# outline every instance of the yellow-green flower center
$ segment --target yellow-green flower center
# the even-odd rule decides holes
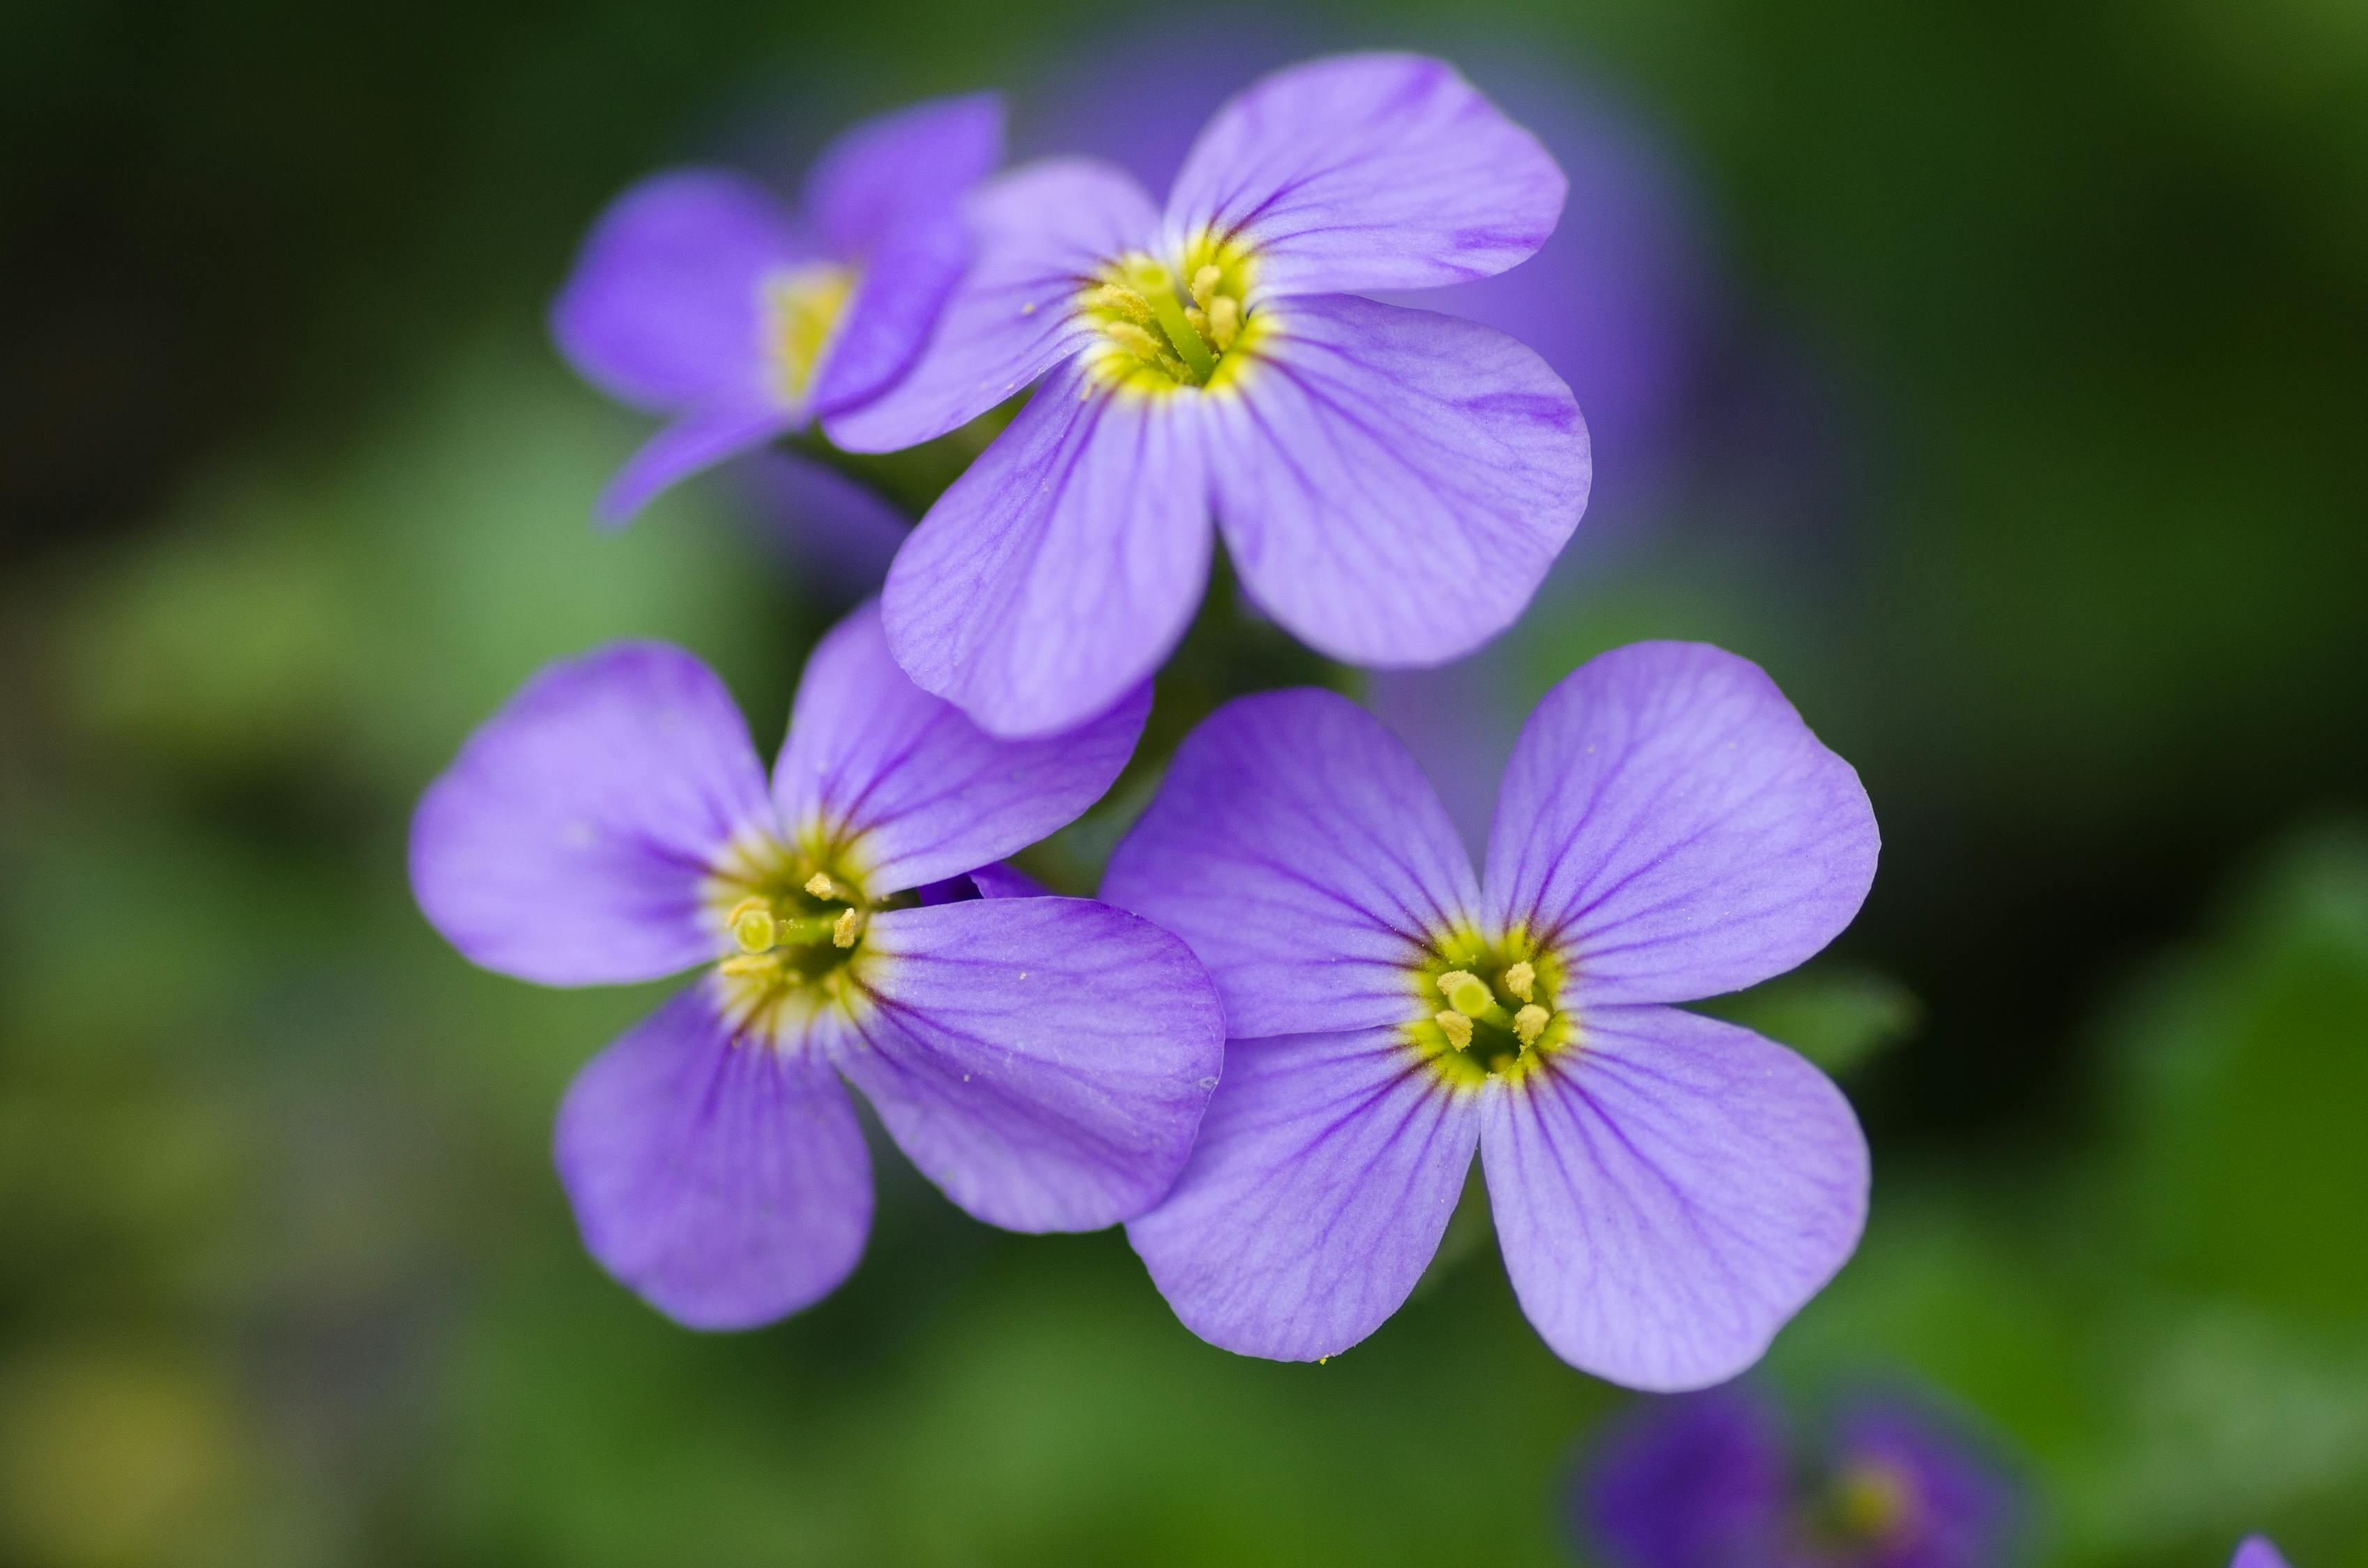
[[[823,358],[839,325],[858,278],[852,268],[833,264],[814,262],[768,277],[764,285],[768,347],[777,392],[791,404],[803,403]]]
[[[1836,1470],[1804,1522],[1807,1542],[1827,1553],[1858,1553],[1896,1544],[1912,1536],[1918,1529],[1919,1491],[1914,1476],[1888,1460],[1857,1457]]]
[[[1563,961],[1552,949],[1533,942],[1524,929],[1519,927],[1493,938],[1466,928],[1440,937],[1412,975],[1416,1014],[1406,1028],[1410,1040],[1445,1077],[1474,1084],[1493,1077],[1518,1079],[1552,1053],[1577,1042],[1577,1019],[1558,1003],[1565,980]]]
[[[829,1003],[851,1004],[860,988],[856,970],[871,918],[882,910],[914,905],[918,896],[909,892],[871,899],[840,858],[819,845],[798,848],[768,839],[741,847],[711,883],[709,903],[729,953],[715,967],[729,1017],[743,1038],[771,1038]]]
[[[1136,252],[1110,261],[1080,297],[1079,308],[1100,334],[1095,367],[1110,381],[1144,392],[1221,386],[1235,373],[1242,352],[1262,329],[1247,305],[1252,262],[1247,249],[1202,237],[1172,263]]]

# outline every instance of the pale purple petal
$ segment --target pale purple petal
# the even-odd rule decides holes
[[[746,395],[693,407],[666,426],[641,447],[604,488],[596,505],[595,518],[606,527],[620,527],[632,519],[657,494],[682,479],[728,459],[758,448],[803,423],[802,417],[767,396]]]
[[[1789,970],[1827,944],[1859,910],[1873,878],[1879,839],[1871,807],[1853,770],[1816,738],[1769,677],[1750,662],[1705,644],[1655,642],[1620,648],[1594,658],[1548,692],[1523,730],[1500,793],[1485,879],[1492,914],[1565,947],[1586,997],[1594,1002],[1682,1001],[1727,993]]]
[[[1251,85],[1223,108],[1198,138],[1168,200],[1168,227],[1179,240],[1207,230],[1247,240],[1256,257],[1255,287],[1265,295],[1434,287],[1497,274],[1533,253],[1554,230],[1566,192],[1563,175],[1534,137],[1510,121],[1446,63],[1421,56],[1375,53],[1338,56],[1284,69]]]
[[[895,656],[918,685],[960,705],[987,732],[1017,737],[1057,733],[1101,711],[1151,676],[1181,636],[1200,601],[1212,548],[1200,436],[1176,401],[1094,387],[1088,371],[1074,362],[1053,374],[1009,427],[939,500],[898,555],[884,588],[883,614]]]
[[[992,94],[927,103],[859,126],[825,153],[809,183],[808,209],[839,256],[859,266],[859,284],[816,376],[810,401],[821,416],[854,407],[885,390],[914,365],[971,255],[962,210],[964,191],[991,173],[1001,156],[1001,103]]]
[[[1071,822],[1103,795],[1131,756],[1150,705],[1149,687],[1140,687],[1089,722],[1060,734],[1031,741],[1002,741],[981,732],[959,709],[916,687],[891,656],[877,606],[866,603],[825,636],[808,662],[773,781],[773,798],[785,830],[795,835],[815,824],[845,843],[853,869],[871,898],[966,872],[1033,843]]]
[[[965,206],[973,261],[947,302],[918,363],[888,392],[855,410],[832,415],[824,426],[833,441],[852,451],[899,449],[945,434],[1012,397],[1090,340],[1093,331],[1074,308],[1078,295],[1110,259],[1151,243],[1158,222],[1149,198],[1122,171],[1089,159],[1060,159],[1030,165],[988,181],[973,192]]]
[[[548,666],[479,730],[424,796],[411,824],[410,869],[415,896],[431,925],[474,963],[522,978],[556,985],[635,983],[674,972],[715,956],[722,935],[704,911],[702,883],[732,838],[774,822],[762,772],[740,713],[716,676],[689,653],[661,643],[620,643]]]
[[[1452,1091],[1393,1028],[1229,1040],[1224,1078],[1204,1119],[1193,1154],[1165,1202],[1128,1226],[1129,1239],[1179,1320],[1200,1337],[1231,1351],[1278,1359],[1308,1360],[1342,1352],[1372,1334],[1403,1303],[1436,1251],[1469,1171],[1479,1129],[1473,1097]]]
[[[766,381],[762,281],[767,274],[812,257],[814,251],[769,191],[754,180],[723,170],[689,169],[652,176],[613,202],[587,238],[569,280],[552,309],[551,327],[559,347],[581,375],[620,401],[661,412],[720,395],[736,403],[760,392]]]
[[[2265,1537],[2255,1535],[2247,1538],[2239,1544],[2232,1560],[2231,1568],[2288,1568],[2287,1562],[2273,1543]]]
[[[1223,1017],[1214,990],[1182,943],[1141,918],[1091,901],[1043,897],[970,901],[875,915],[864,937],[871,1006],[858,1007],[839,1068],[870,1099],[889,1134],[925,1174],[974,1217],[1008,1229],[1035,1232],[1094,1230],[1136,1215],[1165,1193],[1188,1153],[1223,1060]]]
[[[1508,1271],[1524,1312],[1556,1354],[1584,1371],[1632,1387],[1668,1392],[1722,1382],[1754,1364],[1780,1327],[1829,1279],[1854,1249],[1865,1221],[1869,1152],[1850,1105],[1829,1080],[1793,1052],[1736,1026],[1671,1008],[1598,1006],[1584,1011],[1577,1042],[1518,1080],[1492,1080],[1483,1091],[1482,1162]]]
[[[1384,666],[1436,664],[1465,653],[1517,619],[1583,513],[1591,472],[1586,428],[1568,390],[1532,352],[1500,333],[1459,319],[1342,296],[1299,299],[1265,307],[1272,330],[1258,339],[1233,392],[1206,397],[1202,405],[1219,523],[1248,588],[1281,624],[1316,649],[1353,664]]]
[[[863,264],[901,228],[957,207],[967,189],[994,172],[1002,156],[1004,117],[1000,97],[991,92],[928,100],[861,121],[840,134],[818,155],[807,177],[803,206],[834,256],[846,262]]]
[[[969,875],[982,897],[989,899],[1050,896],[1050,890],[1032,877],[1008,864],[999,862],[975,868]]]
[[[1404,1022],[1417,1014],[1414,971],[1433,940],[1475,910],[1477,892],[1469,859],[1436,797],[1404,746],[1366,712],[1335,693],[1303,688],[1241,698],[1212,713],[1181,744],[1152,804],[1113,853],[1101,896],[1152,919],[1187,940],[1220,986],[1234,1038],[1352,1028]]]
[[[869,1229],[872,1199],[869,1157],[849,1098],[827,1065],[805,1052],[734,1040],[702,984],[686,991],[588,1064],[572,1084],[559,1113],[553,1154],[586,1248],[610,1273],[666,1315],[689,1327],[718,1330],[754,1327],[806,1306],[837,1287],[858,1262]]]

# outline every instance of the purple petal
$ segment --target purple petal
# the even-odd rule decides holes
[[[605,487],[595,506],[595,519],[610,528],[622,527],[659,493],[678,481],[734,456],[757,449],[803,422],[800,416],[764,396],[745,395],[695,407],[665,426],[642,446]]]
[[[1149,709],[1149,687],[1140,687],[1087,725],[1043,740],[1008,741],[987,736],[953,706],[917,688],[891,657],[877,606],[867,603],[826,635],[808,662],[772,785],[780,819],[793,835],[818,823],[834,837],[844,836],[867,893],[873,898],[971,870],[1035,842],[1072,821],[1102,796],[1128,761]]]
[[[1367,713],[1334,693],[1304,689],[1248,696],[1219,709],[1181,744],[1152,804],[1113,853],[1101,895],[1182,936],[1219,984],[1234,1038],[1355,1028],[1404,1022],[1417,1015],[1414,972],[1434,937],[1470,917],[1478,893],[1468,858],[1437,799],[1404,746]]]
[[[1667,1392],[1707,1386],[1737,1375],[1759,1358],[1778,1329],[1831,1278],[1855,1247],[1866,1214],[1868,1148],[1848,1102],[1826,1077],[1791,1051],[1734,1025],[1665,1007],[1593,1007],[1584,1013],[1577,1043],[1517,1081],[1492,1081],[1483,1097],[1483,1165],[1508,1270],[1525,1313],[1557,1354],[1580,1369],[1631,1387]]]
[[[659,643],[620,643],[547,667],[480,729],[424,796],[412,823],[409,868],[416,897],[431,925],[474,963],[521,978],[558,985],[634,983],[666,975],[716,956],[722,934],[706,914],[702,883],[734,836],[774,824],[760,767],[740,713],[715,676],[689,653]]]
[[[1203,400],[1219,522],[1248,588],[1280,622],[1315,648],[1353,664],[1387,666],[1436,664],[1465,653],[1517,619],[1580,517],[1591,468],[1585,426],[1567,390],[1535,355],[1508,336],[1458,319],[1344,296],[1320,296],[1265,307],[1272,330],[1259,340],[1234,394]]]
[[[1007,864],[998,862],[981,866],[969,874],[981,897],[990,899],[1051,896],[1049,889],[1030,876]]]
[[[2009,1550],[2019,1513],[2016,1489],[1967,1437],[1931,1413],[1896,1398],[1861,1405],[1850,1413],[1836,1444],[1835,1471],[1872,1470],[1896,1479],[1906,1490],[1901,1517],[1876,1555],[1882,1568],[1983,1568],[2013,1559]]]
[[[1787,1457],[1780,1421],[1765,1402],[1736,1388],[1641,1403],[1604,1437],[1582,1491],[1583,1533],[1614,1568],[1770,1568],[1782,1561],[1788,1484]]]
[[[1128,1226],[1129,1239],[1179,1320],[1200,1337],[1231,1351],[1278,1359],[1308,1360],[1342,1352],[1372,1334],[1404,1302],[1437,1248],[1470,1168],[1478,1131],[1474,1098],[1453,1091],[1389,1028],[1228,1041],[1224,1079],[1209,1107],[1191,1158],[1164,1203]]]
[[[771,449],[753,453],[735,467],[736,487],[765,535],[780,549],[802,581],[814,583],[847,603],[876,593],[896,551],[910,530],[911,519],[871,487],[793,450]]]
[[[1000,98],[991,92],[925,101],[860,122],[837,137],[816,159],[807,179],[803,206],[835,256],[862,265],[902,227],[956,208],[966,190],[993,173],[1002,155],[1004,116]]]
[[[2265,1537],[2256,1535],[2246,1538],[2238,1546],[2231,1562],[2231,1568],[2289,1568],[2286,1561],[2273,1543]]]
[[[1598,656],[1550,690],[1523,729],[1500,794],[1484,880],[1497,917],[1558,938],[1573,954],[1585,996],[1595,1002],[1683,1001],[1736,990],[1791,969],[1826,945],[1855,915],[1873,881],[1879,840],[1871,807],[1852,768],[1818,742],[1769,677],[1750,662],[1705,644],[1635,643]]]
[[[1109,259],[1151,243],[1158,220],[1148,197],[1121,170],[1088,160],[1063,158],[1028,165],[987,182],[973,193],[965,208],[974,259],[946,303],[919,362],[890,392],[858,409],[831,415],[824,426],[832,441],[851,451],[886,451],[911,446],[951,431],[1014,396],[1094,336],[1074,308],[1077,294]]]
[[[872,1194],[868,1155],[852,1105],[829,1067],[803,1051],[734,1041],[703,986],[693,986],[610,1047],[578,1074],[559,1111],[553,1154],[587,1250],[615,1277],[668,1316],[689,1327],[717,1330],[753,1327],[804,1307],[834,1290],[856,1266],[870,1225]]]
[[[1169,230],[1182,240],[1207,229],[1245,237],[1254,248],[1257,289],[1276,295],[1435,287],[1498,273],[1536,251],[1554,228],[1566,192],[1563,175],[1534,137],[1510,121],[1446,63],[1421,56],[1376,53],[1338,56],[1284,69],[1243,90],[1211,121],[1193,146],[1168,201]]]
[[[945,302],[971,258],[961,207],[964,191],[991,173],[1001,156],[1002,109],[994,95],[927,103],[857,128],[825,153],[809,184],[809,210],[839,255],[860,265],[860,280],[815,379],[812,404],[823,415],[853,408],[885,390],[916,363]]]
[[[721,394],[737,403],[763,392],[765,376],[763,277],[814,254],[770,192],[747,177],[718,170],[690,169],[658,175],[629,189],[605,212],[580,252],[574,272],[552,308],[550,326],[562,351],[582,376],[621,402],[660,412]]]
[[[917,1166],[970,1214],[1008,1229],[1035,1232],[1094,1230],[1138,1214],[1166,1192],[1189,1152],[1224,1056],[1222,1011],[1212,987],[1182,943],[1142,919],[1092,901],[1050,898],[970,901],[875,915],[864,939],[876,1006],[859,1010],[852,1027],[860,1042],[840,1053],[840,1069],[869,1097],[889,1133]]]
[[[1206,579],[1212,545],[1201,445],[1177,402],[1095,388],[1087,370],[1073,362],[1050,377],[1012,425],[935,504],[893,564],[882,600],[895,657],[918,685],[960,705],[986,731],[1013,737],[1057,733],[1101,711],[1151,676],[1188,626]]]

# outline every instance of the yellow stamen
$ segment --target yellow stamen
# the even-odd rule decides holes
[[[1506,990],[1518,1000],[1526,1003],[1531,1001],[1535,982],[1535,970],[1528,960],[1521,960],[1508,967],[1504,972],[1502,978]]]
[[[852,949],[863,926],[864,917],[862,911],[851,907],[842,912],[831,927],[831,938],[834,946],[840,949]]]
[[[1220,296],[1206,307],[1208,334],[1220,352],[1230,348],[1240,330],[1241,314],[1239,302],[1231,296]]]
[[[1167,357],[1161,346],[1146,329],[1131,322],[1110,323],[1104,329],[1110,338],[1136,358],[1149,363],[1158,364]]]
[[[1524,1048],[1534,1045],[1552,1017],[1545,1008],[1532,1003],[1520,1008],[1514,1017],[1514,1031]]]
[[[1442,1010],[1434,1015],[1434,1020],[1454,1050],[1460,1052],[1467,1049],[1472,1042],[1474,1032],[1473,1021],[1462,1013],[1451,1010]]]
[[[1215,264],[1205,264],[1196,271],[1190,281],[1189,290],[1193,301],[1204,309],[1209,308],[1213,292],[1222,279],[1222,271]]]
[[[804,892],[817,899],[831,900],[837,896],[833,881],[826,874],[817,871],[803,883]]]
[[[762,898],[750,897],[736,904],[727,916],[726,923],[738,945],[746,953],[762,953],[775,945],[778,936],[775,920],[769,903]]]
[[[732,977],[748,977],[774,972],[778,967],[777,960],[769,954],[745,954],[723,960],[718,966],[721,973]]]
[[[1087,297],[1087,306],[1116,312],[1146,328],[1156,325],[1156,317],[1148,301],[1136,290],[1115,284],[1103,284]]]
[[[1440,976],[1440,990],[1443,996],[1458,1012],[1474,1018],[1484,1016],[1494,1006],[1494,999],[1486,983],[1468,972],[1458,971]]]

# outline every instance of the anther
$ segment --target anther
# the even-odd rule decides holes
[[[1545,1008],[1533,1003],[1521,1007],[1514,1016],[1514,1032],[1524,1048],[1534,1045],[1552,1017]]]
[[[1194,272],[1189,286],[1190,293],[1195,301],[1204,309],[1209,308],[1212,295],[1222,278],[1221,269],[1215,264],[1205,264]]]
[[[734,906],[727,916],[726,923],[735,940],[745,952],[752,954],[762,953],[776,944],[778,935],[774,917],[768,902],[759,897],[749,897]]]
[[[1148,363],[1157,364],[1163,358],[1162,347],[1146,329],[1132,322],[1109,323],[1104,329],[1110,338],[1138,358]]]
[[[1535,982],[1535,970],[1528,960],[1520,960],[1505,970],[1501,980],[1507,991],[1517,999],[1525,1003],[1531,1001]]]
[[[1116,312],[1145,327],[1154,324],[1156,318],[1149,301],[1140,293],[1133,289],[1114,284],[1103,284],[1089,296],[1088,304],[1103,309]]]
[[[1209,335],[1220,353],[1229,348],[1238,335],[1241,320],[1239,302],[1231,296],[1220,296],[1206,306]]]
[[[803,889],[809,895],[821,900],[832,900],[837,897],[836,887],[831,878],[818,870],[803,883]]]
[[[851,907],[844,910],[831,926],[831,938],[834,946],[840,949],[852,949],[864,925],[863,911]]]
[[[777,960],[770,954],[744,954],[723,960],[718,966],[720,973],[729,977],[746,977],[773,973],[778,968]]]
[[[1471,1019],[1460,1012],[1450,1010],[1442,1010],[1434,1015],[1434,1020],[1453,1049],[1460,1052],[1471,1046],[1474,1036],[1474,1027]]]

